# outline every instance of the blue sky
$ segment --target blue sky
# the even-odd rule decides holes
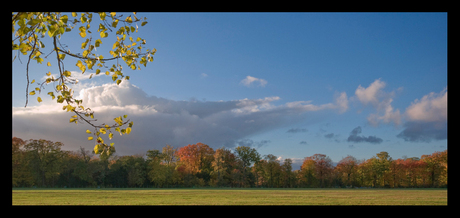
[[[147,40],[147,47],[158,49],[153,61],[140,71],[123,70],[132,79],[119,85],[123,88],[103,84],[113,84],[109,77],[101,76],[88,80],[83,79],[75,88],[89,104],[109,114],[125,110],[135,123],[132,135],[114,138],[119,155],[142,153],[149,149],[161,148],[167,143],[179,147],[200,142],[208,144],[213,148],[249,145],[257,148],[262,155],[273,154],[281,159],[292,158],[299,160],[317,153],[327,154],[335,162],[350,154],[359,159],[367,159],[382,151],[387,151],[395,160],[405,155],[418,157],[447,149],[447,13],[138,13],[139,17],[146,16],[149,23],[134,34]],[[64,142],[70,151],[82,146],[91,150],[95,143],[86,140],[84,125],[65,124],[70,114],[63,113],[53,116],[63,120],[47,121],[46,127],[43,120],[48,105],[54,105],[51,100],[45,100],[39,105],[33,98],[25,110],[25,55],[21,64],[16,60],[13,65],[13,135],[27,139],[40,137]],[[82,41],[76,32],[68,38],[60,40],[78,53]],[[43,65],[34,64],[36,79],[42,78],[50,69]],[[112,43],[104,41],[99,53],[108,52]],[[66,64],[69,71],[79,71],[75,64]],[[104,96],[104,90],[113,90],[118,95]],[[101,95],[98,101],[88,95]],[[48,98],[46,92],[41,94],[42,99]],[[107,109],[110,105],[119,107],[111,110]]]

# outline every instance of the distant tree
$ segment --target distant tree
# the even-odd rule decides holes
[[[62,159],[63,152],[60,150],[64,143],[58,142],[54,142],[42,139],[38,140],[29,140],[24,147],[28,154],[29,162],[35,175],[35,184],[39,184],[44,187],[47,186],[54,186],[54,181],[58,178],[61,168],[60,162]]]
[[[25,141],[19,138],[13,136],[12,141],[12,185],[13,187],[18,186],[29,186],[33,183],[33,179],[31,175],[29,161],[23,148],[26,143]]]
[[[177,150],[176,155],[179,160],[179,166],[183,166],[184,173],[191,174],[187,178],[191,178],[191,181],[195,181],[201,185],[204,182],[209,182],[210,178],[210,173],[212,170],[212,164],[214,152],[212,148],[205,144],[201,143],[189,145],[180,148]],[[199,178],[194,180],[193,176],[197,176]],[[200,178],[204,181],[199,181]]]
[[[388,153],[388,152],[383,151],[377,154],[377,158],[375,163],[377,178],[379,182],[379,186],[389,186],[388,182],[390,179],[391,174],[390,173],[390,165],[393,160],[392,159]]]
[[[300,177],[299,179],[302,186],[309,187],[315,187],[317,186],[316,169],[316,161],[311,157],[306,157],[303,162],[300,169],[299,176]]]
[[[356,184],[355,180],[357,171],[358,161],[353,156],[349,155],[339,161],[335,169],[338,173],[339,177],[345,185],[354,187]]]
[[[224,148],[220,148],[216,150],[214,154],[214,158],[212,163],[213,171],[211,172],[212,178],[212,182],[214,185],[219,187],[226,186],[230,185],[232,181],[231,175],[232,171],[235,167],[236,163],[236,157],[231,151],[231,150]]]
[[[265,171],[264,169],[265,175],[265,179],[268,183],[268,187],[272,187],[279,185],[279,178],[281,171],[281,169],[279,161],[278,162],[277,157],[271,154],[269,154],[264,156],[264,161],[265,159],[264,165]]]
[[[431,188],[432,187],[442,186],[446,186],[447,184],[447,150],[446,150],[442,152],[435,152],[430,155],[422,155],[421,160],[422,161],[426,164],[426,168],[429,175]]]
[[[332,169],[332,163],[331,159],[327,156],[323,154],[316,154],[311,157],[315,162],[316,178],[319,180],[321,189],[324,185],[325,181],[329,180],[331,175]]]
[[[247,173],[247,168],[252,164],[260,160],[261,159],[260,155],[255,148],[251,148],[246,146],[238,146],[235,150],[236,153],[238,158],[241,160],[242,166],[242,174],[244,183],[246,183]]]
[[[286,158],[281,166],[281,171],[282,187],[289,188],[293,187],[294,183],[294,178],[295,180],[294,174],[292,171],[292,159],[288,158],[287,159]]]

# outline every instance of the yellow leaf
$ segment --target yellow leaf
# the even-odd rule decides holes
[[[86,133],[91,134],[92,132],[90,130],[86,130]]]
[[[128,16],[125,20],[125,22],[132,23],[132,21],[131,16]]]
[[[50,61],[49,63],[48,61],[47,66],[51,66]]]
[[[89,136],[91,137],[88,137],[88,140],[93,140],[93,137]]]
[[[100,132],[104,134],[106,134],[106,130],[104,128],[100,128]]]
[[[128,135],[131,131],[131,128],[129,127],[127,129],[126,127],[126,132]]]
[[[37,100],[39,103],[43,101],[42,100],[40,97],[37,97]]]

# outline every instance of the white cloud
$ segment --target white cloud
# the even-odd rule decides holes
[[[420,100],[416,99],[406,110],[406,114],[408,119],[412,121],[437,122],[442,122],[447,120],[447,87],[439,93],[432,92],[427,95],[423,96]]]
[[[405,115],[407,121],[404,125],[405,129],[396,136],[410,142],[429,142],[432,140],[443,140],[447,139],[447,87],[439,93],[432,92],[424,96],[420,100],[416,99],[406,110]]]
[[[243,79],[240,83],[248,87],[250,87],[252,83],[256,83],[260,84],[257,86],[265,87],[265,85],[269,82],[265,81],[267,80],[261,79],[254,77],[248,75],[245,79]]]
[[[361,103],[365,105],[370,104],[376,109],[376,113],[371,114],[366,118],[371,125],[376,126],[381,122],[388,123],[393,122],[396,126],[401,124],[401,115],[399,109],[394,109],[391,104],[393,100],[395,93],[393,92],[388,93],[383,91],[383,89],[387,84],[379,79],[377,79],[366,88],[363,88],[360,84],[354,93],[358,98]],[[403,88],[399,88],[399,90]]]
[[[356,95],[361,102],[365,105],[369,103],[375,104],[379,104],[377,98],[380,91],[382,89],[386,86],[385,82],[380,81],[380,79],[376,79],[368,88],[363,88],[360,84],[358,87],[355,92]]]
[[[339,109],[339,113],[344,113],[348,108],[348,101],[347,94],[344,92],[343,92],[336,96],[335,100],[336,104]]]
[[[92,109],[98,124],[106,123],[110,125],[115,117],[128,114],[128,119],[134,122],[133,131],[128,135],[114,137],[113,141],[116,145],[118,155],[142,153],[150,149],[159,149],[167,144],[179,147],[192,143],[203,142],[215,148],[223,146],[232,147],[242,140],[252,135],[299,122],[310,116],[308,112],[331,109],[333,110],[342,108],[342,106],[331,103],[320,105],[315,105],[308,101],[289,102],[280,106],[273,103],[281,99],[277,96],[260,99],[248,99],[210,102],[204,101],[176,101],[154,96],[148,96],[143,90],[127,81],[123,81],[119,86],[113,83],[89,87],[82,84],[77,97],[83,100],[83,105]],[[91,150],[95,142],[86,140],[85,130],[91,127],[81,122],[77,125],[67,123],[73,114],[62,111],[62,105],[52,101],[43,101],[39,106],[23,108],[24,107],[13,108],[13,136],[26,139],[35,138],[42,138],[63,142],[68,150],[76,150],[80,145]]]

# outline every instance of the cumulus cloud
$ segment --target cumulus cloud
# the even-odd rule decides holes
[[[355,92],[355,94],[359,100],[363,105],[372,105],[372,107],[376,109],[376,113],[371,114],[366,118],[371,125],[376,126],[378,125],[380,121],[385,123],[389,123],[393,122],[397,126],[401,124],[401,115],[399,109],[394,109],[391,104],[395,93],[393,92],[388,93],[382,90],[387,84],[379,79],[377,79],[366,88],[359,85]]]
[[[369,103],[374,104],[374,105],[378,104],[378,100],[377,98],[381,91],[386,85],[387,84],[379,79],[378,79],[373,82],[373,83],[368,86],[370,87],[365,88],[360,85],[358,87],[355,92],[355,94],[362,103],[366,105]]]
[[[420,100],[416,99],[406,110],[407,117],[410,121],[433,122],[443,122],[447,120],[447,87],[439,93],[432,92],[427,95],[423,96]]]
[[[258,99],[245,99],[225,101],[176,101],[155,96],[149,96],[140,88],[124,80],[120,85],[111,83],[92,87],[82,86],[81,90],[76,90],[77,98],[82,99],[85,106],[94,110],[99,123],[112,123],[114,118],[128,113],[128,119],[134,122],[133,130],[129,135],[115,136],[113,140],[116,145],[117,153],[121,155],[141,153],[149,149],[159,149],[167,144],[178,147],[193,143],[202,142],[216,148],[223,146],[232,147],[245,143],[257,147],[268,145],[270,141],[264,140],[257,142],[246,141],[250,136],[287,125],[291,125],[305,119],[314,111],[339,108],[334,104],[313,105],[310,101],[292,102],[280,105],[273,104],[281,98],[275,96]],[[42,138],[65,143],[68,150],[74,150],[81,146],[91,149],[94,145],[94,141],[87,141],[85,130],[91,127],[81,123],[77,125],[68,123],[69,119],[73,114],[62,111],[62,105],[57,104],[53,101],[43,101],[40,105],[13,108],[13,135],[24,139],[37,138]]]
[[[407,108],[405,113],[407,121],[404,125],[405,129],[396,136],[405,140],[405,141],[418,142],[429,142],[432,140],[442,140],[447,139],[447,87],[439,93],[432,92],[424,96],[419,100],[417,99]]]
[[[252,86],[251,85],[251,84],[255,84],[258,83],[258,86],[265,87],[265,86],[268,82],[266,80],[254,77],[248,75],[247,77],[240,82],[240,84],[242,84],[248,87]]]
[[[360,126],[358,126],[351,131],[349,136],[347,140],[349,142],[354,142],[358,143],[363,142],[367,142],[377,144],[378,144],[384,141],[382,139],[375,136],[367,136],[369,137],[362,136],[358,136],[358,134],[361,134],[362,130]]]

